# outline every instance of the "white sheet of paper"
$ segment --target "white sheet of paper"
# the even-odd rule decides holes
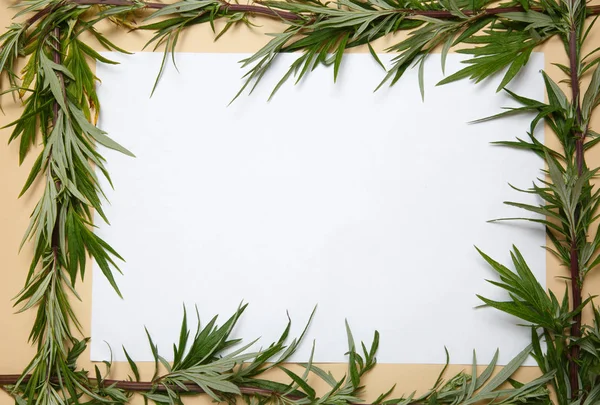
[[[507,265],[512,243],[521,250],[540,282],[545,285],[544,228],[524,223],[487,223],[488,219],[528,215],[501,203],[508,199],[537,204],[536,198],[515,192],[507,183],[526,189],[539,174],[543,162],[530,153],[489,145],[493,141],[525,137],[531,115],[474,125],[466,122],[498,113],[502,107],[517,105],[504,93],[494,93],[500,76],[477,86],[467,81],[436,87],[442,77],[439,54],[430,56],[425,67],[425,102],[421,101],[416,70],[409,71],[395,87],[372,93],[385,72],[367,55],[346,55],[337,84],[333,84],[332,69],[319,68],[297,86],[285,84],[270,103],[267,96],[295,56],[285,55],[251,96],[244,95],[227,107],[241,85],[240,54],[177,54],[178,72],[169,65],[152,99],[150,93],[162,56],[158,53],[141,53],[131,56],[106,53],[107,57],[122,63],[117,66],[99,65],[101,112],[100,128],[137,155],[135,159],[102,148],[116,190],[103,181],[110,204],[104,205],[111,227],[97,218],[98,233],[127,259],[117,280],[125,299],[119,299],[96,266],[93,275],[92,360],[109,359],[109,344],[115,360],[125,360],[120,346],[124,345],[135,360],[152,360],[144,329],[146,325],[163,356],[169,359],[178,336],[184,303],[192,319],[196,304],[204,324],[217,313],[222,324],[243,301],[250,304],[234,334],[248,342],[260,336],[259,347],[276,340],[287,324],[286,309],[293,320],[292,335],[298,336],[316,303],[317,314],[294,361],[307,361],[314,338],[316,362],[344,362],[347,348],[344,320],[348,320],[356,339],[370,343],[374,330],[381,332],[379,363],[444,363],[446,345],[453,363],[470,363],[475,348],[479,363],[488,363],[497,347],[503,365],[529,343],[530,330],[515,325],[518,320],[490,308],[474,309],[481,304],[475,293],[500,300],[506,296],[484,280],[498,278],[475,251],[474,244]],[[543,54],[533,54],[527,70],[509,87],[525,96],[543,101]],[[462,56],[450,54],[445,71],[458,71]]]

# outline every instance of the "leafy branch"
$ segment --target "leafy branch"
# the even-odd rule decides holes
[[[255,342],[245,344],[239,339],[231,338],[232,330],[247,306],[243,305],[222,326],[218,326],[216,316],[203,328],[198,327],[192,339],[185,310],[178,343],[173,346],[174,360],[169,363],[160,354],[149,333],[148,340],[154,358],[155,372],[151,381],[140,381],[140,374],[136,364],[125,350],[125,354],[133,374],[129,380],[112,380],[104,377],[96,365],[95,370],[95,379],[88,379],[90,391],[109,402],[126,402],[130,393],[137,392],[158,405],[169,404],[181,404],[183,396],[202,393],[207,394],[215,401],[232,403],[240,396],[250,405],[272,403],[294,405],[314,404],[319,405],[384,405],[395,404],[414,405],[437,404],[443,405],[458,404],[470,405],[483,401],[500,401],[509,404],[548,402],[548,391],[544,386],[553,376],[553,371],[525,385],[509,379],[531,353],[532,345],[526,348],[497,374],[493,375],[498,357],[498,351],[483,372],[477,374],[477,360],[474,352],[470,374],[461,371],[446,381],[444,379],[449,360],[447,351],[447,362],[432,388],[424,394],[417,396],[413,393],[406,397],[387,399],[394,388],[382,394],[371,404],[365,404],[359,395],[363,392],[362,378],[376,366],[376,355],[379,345],[379,335],[376,331],[370,347],[361,342],[359,352],[348,323],[346,326],[349,359],[347,375],[338,378],[312,363],[312,355],[308,362],[298,365],[305,370],[300,376],[284,364],[296,350],[302,340],[309,325],[312,315],[300,337],[287,344],[291,323],[287,325],[278,341],[271,344],[266,348],[253,352],[248,350]],[[291,380],[288,384],[261,379],[260,374],[275,368],[282,370]],[[319,396],[311,381],[312,376],[326,382],[330,389]],[[15,384],[21,376],[0,376],[0,385]],[[77,342],[78,354],[84,350],[87,341]],[[28,383],[32,376],[24,376],[24,382]],[[161,366],[166,370],[166,374],[160,374]],[[508,381],[513,388],[503,387]]]

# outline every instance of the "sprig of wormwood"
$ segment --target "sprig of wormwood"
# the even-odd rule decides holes
[[[359,354],[348,326],[348,373],[338,379],[308,361],[300,374],[284,365],[304,335],[288,343],[289,324],[280,340],[257,352],[248,352],[249,345],[234,349],[241,341],[230,336],[244,305],[220,328],[214,319],[190,337],[185,314],[178,344],[174,346],[174,363],[165,362],[148,333],[156,368],[155,376],[148,382],[141,382],[136,364],[129,359],[135,381],[109,381],[96,366],[94,377],[75,364],[88,342],[75,338],[79,325],[68,300],[75,292],[77,276],[83,278],[87,259],[91,255],[119,295],[113,275],[120,256],[91,230],[94,209],[103,219],[102,194],[94,166],[109,179],[102,156],[94,148],[95,142],[127,154],[132,154],[95,126],[99,105],[91,62],[111,63],[80,38],[87,32],[105,49],[125,52],[94,28],[98,22],[108,19],[120,26],[155,31],[149,44],[166,50],[159,77],[183,30],[194,25],[224,20],[226,25],[217,38],[236,23],[250,24],[250,13],[279,18],[286,28],[255,54],[241,63],[248,69],[241,92],[253,89],[281,52],[297,52],[297,58],[274,91],[290,78],[298,81],[320,65],[332,66],[335,81],[346,49],[366,44],[373,58],[380,62],[370,42],[406,29],[409,33],[387,50],[397,54],[383,73],[382,84],[395,84],[409,67],[418,66],[420,87],[423,95],[423,65],[430,52],[442,47],[442,70],[448,50],[463,43],[470,47],[458,51],[472,56],[465,68],[443,80],[441,84],[466,78],[479,82],[506,69],[499,90],[505,88],[527,62],[533,49],[558,34],[569,57],[569,65],[558,65],[566,75],[572,91],[570,98],[543,72],[549,103],[530,100],[508,91],[523,107],[508,109],[492,119],[531,111],[536,115],[525,138],[498,144],[529,150],[543,158],[548,168],[527,192],[536,194],[545,202],[537,207],[513,202],[507,203],[542,216],[524,219],[545,224],[552,246],[548,248],[571,272],[562,300],[541,287],[515,246],[512,271],[481,252],[501,280],[491,282],[509,292],[510,301],[499,302],[480,297],[485,304],[516,316],[532,329],[532,344],[492,378],[497,358],[478,376],[475,356],[470,374],[462,372],[443,382],[444,369],[430,391],[389,400],[391,389],[373,403],[405,405],[411,404],[550,403],[547,386],[553,387],[558,404],[591,405],[600,399],[600,313],[595,307],[592,325],[581,325],[581,311],[592,299],[581,302],[581,287],[586,275],[600,264],[600,235],[587,237],[595,221],[600,197],[591,185],[598,169],[587,169],[583,154],[600,140],[589,124],[600,94],[600,60],[593,51],[585,56],[581,50],[593,24],[586,24],[586,18],[600,12],[578,0],[510,1],[493,8],[488,0],[444,0],[435,2],[411,0],[339,0],[333,4],[310,1],[269,1],[247,6],[211,0],[184,0],[171,5],[124,0],[109,0],[98,6],[95,0],[23,0],[18,16],[33,14],[27,21],[12,24],[1,37],[0,72],[9,80],[7,90],[24,103],[23,115],[10,125],[14,128],[9,141],[20,142],[20,163],[32,150],[39,153],[21,194],[38,182],[44,187],[23,241],[33,243],[34,255],[25,286],[16,299],[22,310],[38,309],[30,340],[38,345],[38,353],[16,381],[0,380],[20,404],[126,403],[132,392],[142,391],[145,399],[161,404],[181,404],[181,396],[204,391],[215,400],[232,402],[241,396],[250,405],[272,402],[287,404],[350,404],[361,402],[361,377],[374,366],[379,337],[376,332],[369,350],[363,343]],[[529,354],[533,355],[544,375],[524,385],[510,378]],[[561,150],[552,150],[535,139],[536,124],[545,121],[560,142]],[[287,384],[260,378],[266,370],[280,368],[290,379]],[[157,9],[147,18],[159,20],[139,27],[132,21],[148,9]],[[331,389],[318,397],[311,378],[323,379]],[[591,73],[591,82],[583,96],[580,91],[581,78]],[[21,58],[28,60],[22,72],[15,71]],[[159,365],[167,370],[160,376]]]

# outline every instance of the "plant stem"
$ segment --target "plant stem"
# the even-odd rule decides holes
[[[293,21],[300,20],[309,16],[281,10],[265,6],[250,4],[233,4],[222,0],[223,7],[226,11],[249,13]],[[450,11],[444,10],[427,10],[395,9],[397,13],[443,19],[454,19],[458,17]],[[498,7],[480,10],[463,10],[462,12],[467,16],[473,16],[480,15],[491,16],[511,12],[520,12],[525,11],[523,7],[519,6],[513,7]],[[139,4],[131,0],[68,0],[66,1],[80,5],[128,6],[133,7]],[[41,10],[27,21],[29,25],[33,24],[45,15],[51,12],[55,5],[51,5]],[[150,9],[161,9],[169,5],[164,3],[146,2],[143,8]],[[600,5],[586,7],[587,15],[596,15],[600,14]],[[529,8],[534,11],[543,12],[543,8],[538,7]]]
[[[58,268],[60,265],[59,261],[60,235],[59,231],[60,227],[61,204],[57,200],[57,214],[51,238],[51,247],[53,255],[54,265],[52,268]],[[59,66],[61,63],[61,56],[60,51],[61,47],[60,38],[60,28],[56,27],[54,30],[55,42],[54,40],[53,62]],[[52,122],[53,128],[57,124],[59,112],[59,105],[56,100],[53,104],[53,118]],[[57,74],[65,100],[66,100],[66,92],[63,73],[58,70]],[[59,194],[61,188],[61,184],[59,180],[55,180],[55,185],[57,189],[57,194]],[[52,154],[51,150],[48,159],[50,159]],[[47,175],[52,176],[51,170]]]
[[[55,26],[54,31],[55,42],[54,40],[53,62],[56,64],[61,64],[60,43],[60,28]],[[53,127],[57,122],[59,109],[59,105],[56,100],[53,105],[53,114],[54,112],[53,121]],[[57,75],[64,93],[64,78],[62,72],[57,72]]]
[[[57,335],[54,331],[60,321],[54,316],[57,285],[62,282],[60,253],[61,237],[60,233],[61,209],[60,197],[56,197],[56,216],[49,242],[51,254],[51,264],[44,271],[52,277],[49,285],[44,294],[45,303],[44,307],[45,315],[38,313],[37,323],[40,317],[45,316],[45,332],[38,337],[38,352],[36,356],[43,356],[47,357],[36,368],[43,367],[43,372],[36,379],[35,384],[42,384],[46,387],[53,383],[53,378],[56,356],[67,356],[67,353],[60,349],[61,345],[57,344],[56,340],[67,341],[71,336],[67,325],[63,328],[59,325],[61,332]],[[49,41],[51,48],[53,62],[60,66],[62,60],[60,39],[61,31],[59,27],[55,27],[52,31],[53,38]],[[62,186],[61,181],[55,178],[51,162],[53,152],[51,148],[48,153],[48,170],[46,171],[47,181],[53,184],[59,196]],[[59,124],[60,108],[57,100],[52,105],[52,128]],[[66,91],[64,75],[58,70],[56,74],[66,101]],[[25,383],[30,380],[29,376],[19,376],[18,384]],[[53,354],[45,353],[42,346],[46,347]]]
[[[576,128],[574,135],[576,139],[575,157],[578,176],[582,175],[585,162],[584,159],[584,148],[585,132],[581,130],[582,118],[580,102],[580,85],[578,55],[578,42],[577,27],[574,18],[570,28],[569,37],[569,50],[570,78],[572,94],[571,97],[576,110],[576,120],[575,124]],[[574,315],[570,331],[569,375],[571,390],[571,399],[576,401],[579,391],[579,366],[578,362],[580,355],[580,350],[579,345],[574,342],[581,337],[581,324],[582,320],[581,310]],[[572,305],[573,310],[579,307],[582,301],[579,259],[579,249],[577,243],[577,232],[573,229],[570,251],[570,273],[571,283]],[[575,213],[579,218],[579,212]]]
[[[163,392],[166,391],[166,387],[161,384],[155,384],[151,382],[138,382],[134,381],[112,380],[103,380],[103,386],[111,386],[128,391],[139,392],[148,392],[154,390]],[[268,396],[279,395],[276,391],[251,387],[240,387],[241,394],[246,395],[257,395]],[[184,383],[187,392],[201,393],[206,393],[203,389],[196,384],[191,382],[189,383]],[[186,392],[178,386],[174,385],[169,387],[170,390],[174,390],[182,392]],[[286,398],[293,399],[299,399],[303,397],[295,395],[285,395]]]
[[[116,380],[106,379],[102,381],[102,387],[112,387],[130,392],[166,392],[168,388],[163,385],[150,382],[123,380]],[[241,395],[258,395],[266,397],[275,396],[283,396],[278,392],[273,390],[239,386]],[[201,394],[207,392],[194,383],[184,383],[185,389],[177,385],[168,386],[169,391],[182,392]],[[16,384],[19,379],[23,377],[22,382],[27,383],[31,377],[30,375],[24,376],[8,374],[6,375],[0,375],[0,387]],[[302,399],[303,397],[296,395],[288,395],[283,397],[292,400]],[[53,378],[52,383],[58,383],[57,379]],[[370,405],[370,404],[361,403],[360,405]],[[358,405],[360,404],[349,404],[352,405]]]
[[[579,366],[577,362],[580,356],[580,352],[578,344],[574,344],[574,340],[581,338],[581,311],[574,316],[570,331],[571,344],[569,356],[569,375],[571,390],[571,397],[573,400],[577,399],[577,393],[579,390]],[[570,265],[572,300],[572,305],[574,309],[580,306],[582,300],[579,279],[579,275],[578,250],[576,240],[571,241],[570,256],[571,261]]]
[[[303,18],[300,15],[290,12],[279,10],[264,6],[237,4],[233,4],[223,1],[222,4],[225,9],[232,12],[246,12],[256,14],[260,14],[265,16],[281,18],[288,20],[298,20]],[[80,5],[97,5],[120,6],[135,6],[136,2],[129,0],[67,0],[73,3]],[[170,4],[149,2],[144,4],[145,8],[150,9],[162,9]]]

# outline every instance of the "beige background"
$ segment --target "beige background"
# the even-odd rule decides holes
[[[18,144],[6,145],[11,129],[1,129],[0,134],[0,344],[0,374],[20,373],[36,352],[26,341],[34,318],[34,311],[16,315],[12,299],[22,288],[31,257],[31,250],[27,245],[19,255],[18,246],[28,224],[29,216],[41,193],[38,187],[19,200],[17,197],[35,158],[35,152],[22,165],[18,167]],[[251,29],[244,26],[233,28],[215,44],[209,25],[192,28],[184,32],[178,50],[190,52],[254,52],[269,39],[263,33],[278,31],[281,27],[278,22],[263,18],[252,20],[260,26]],[[365,382],[368,388],[364,399],[372,400],[380,393],[387,390],[396,383],[394,394],[409,393],[414,390],[423,391],[432,385],[441,369],[439,365],[396,365],[380,364],[371,372]],[[135,31],[125,35],[124,30],[103,24],[99,29],[108,34],[120,46],[130,51],[140,51],[150,36],[148,32]],[[89,336],[91,305],[91,269],[87,269],[87,279],[76,286],[82,298],[82,302],[74,302],[77,314],[83,325],[85,335]],[[540,50],[546,53],[546,71],[557,81],[563,79],[558,68],[551,66],[552,62],[566,63],[563,45],[554,39]],[[563,282],[556,276],[567,276],[566,269],[558,267],[555,259],[548,254],[548,274],[547,285],[558,293],[564,290]],[[0,115],[0,127],[18,118],[21,106],[6,95],[1,101],[5,113]],[[0,31],[8,26],[16,10],[8,8],[14,3],[9,0],[0,0]],[[585,294],[598,294],[600,290],[600,276],[597,272],[589,277]],[[129,371],[125,364],[114,364],[111,376],[115,378],[126,378]],[[588,163],[592,168],[600,165],[600,150],[597,148],[587,154]],[[540,372],[534,368],[524,368],[519,373],[520,378],[528,380]],[[89,370],[94,369],[87,352],[80,358],[80,367]],[[345,372],[345,364],[327,366],[335,375],[342,376]],[[376,50],[382,50],[396,38],[389,38],[373,44]],[[462,365],[451,365],[448,375],[469,368]],[[151,366],[147,363],[141,368],[146,379],[151,378]],[[8,395],[0,391],[0,405],[12,403]],[[600,33],[596,28],[587,44],[597,43]],[[547,130],[546,139],[552,145],[556,144]],[[406,330],[417,338],[418,331]],[[600,119],[595,120],[597,131]],[[358,48],[357,52],[367,52]],[[438,351],[443,348],[431,348]]]

